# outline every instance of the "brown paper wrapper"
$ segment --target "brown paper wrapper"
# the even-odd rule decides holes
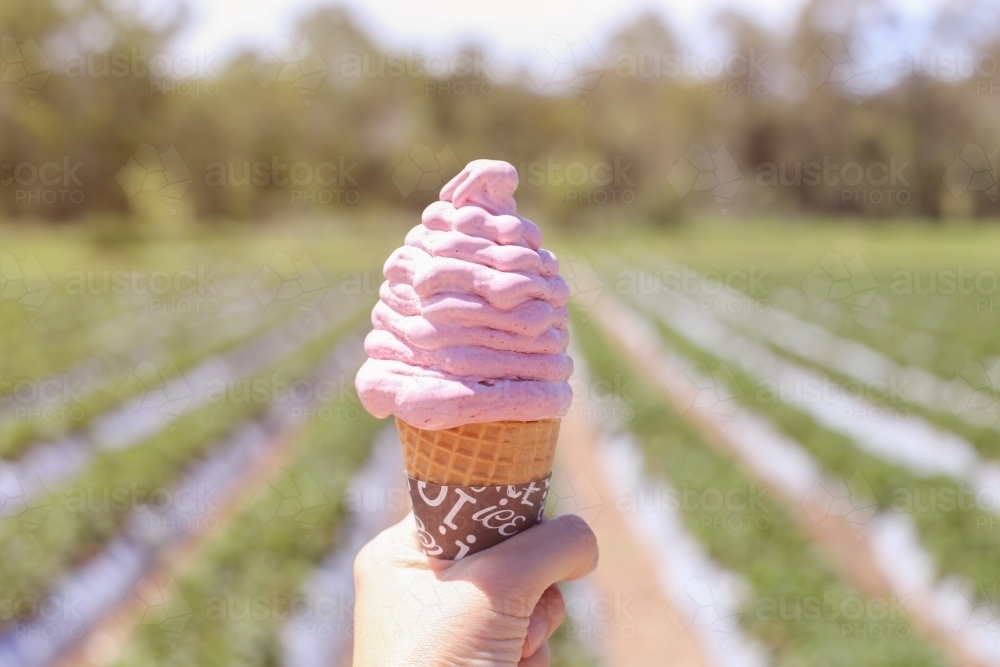
[[[521,484],[477,487],[443,486],[417,480],[407,476],[407,485],[412,505],[421,548],[427,557],[456,560],[491,547],[542,521],[551,475],[541,479]]]

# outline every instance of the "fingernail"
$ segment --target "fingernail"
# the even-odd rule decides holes
[[[529,650],[532,655],[545,640],[548,634],[548,622],[543,613],[530,617],[526,640]]]

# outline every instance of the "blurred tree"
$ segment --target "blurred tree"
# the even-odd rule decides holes
[[[513,77],[474,45],[446,54],[387,49],[375,43],[342,7],[319,8],[288,37],[277,37],[258,52],[237,53],[224,63],[212,54],[179,52],[172,44],[191,14],[184,2],[162,3],[156,16],[144,14],[141,3],[110,4],[99,0],[8,0],[0,5],[4,68],[0,85],[0,216],[57,220],[107,218],[125,225],[148,218],[255,219],[349,207],[420,208],[435,196],[436,185],[465,161],[483,156],[507,159],[518,167],[524,184],[518,196],[526,211],[569,224],[630,217],[671,223],[695,211],[937,218],[954,212],[996,217],[996,171],[999,21],[963,21],[965,14],[943,7],[926,49],[933,60],[951,49],[966,49],[979,65],[971,74],[949,75],[889,53],[890,69],[867,46],[902,30],[889,4],[875,0],[812,0],[789,35],[773,34],[737,12],[719,15],[720,47],[692,50],[652,13],[641,16],[602,44],[576,43],[576,76],[567,87],[532,70]]]

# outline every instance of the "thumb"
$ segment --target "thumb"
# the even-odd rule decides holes
[[[579,578],[593,571],[598,563],[598,547],[596,537],[586,521],[575,515],[564,515],[541,523],[512,537],[504,542],[457,562],[450,572],[449,576],[473,578],[481,586],[498,586],[497,591],[483,590],[509,598],[538,598],[549,586],[562,580]]]

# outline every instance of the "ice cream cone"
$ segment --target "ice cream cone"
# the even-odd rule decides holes
[[[411,478],[444,486],[487,486],[521,484],[545,478],[551,473],[560,422],[559,418],[533,421],[498,421],[468,424],[442,430],[427,430],[414,427],[397,418],[396,422],[403,450],[407,473]]]
[[[385,279],[372,312],[373,331],[366,336],[365,349],[369,357],[356,376],[356,388],[365,408],[377,418],[395,415],[404,456],[415,526],[422,551],[431,558],[458,559],[477,553],[537,524],[543,519],[560,420],[570,407],[572,362],[567,353],[569,287],[559,275],[556,256],[541,247],[541,230],[529,220],[518,215],[513,195],[519,180],[514,166],[497,160],[475,160],[444,186],[438,201],[429,205],[400,248],[391,253],[383,268]]]

